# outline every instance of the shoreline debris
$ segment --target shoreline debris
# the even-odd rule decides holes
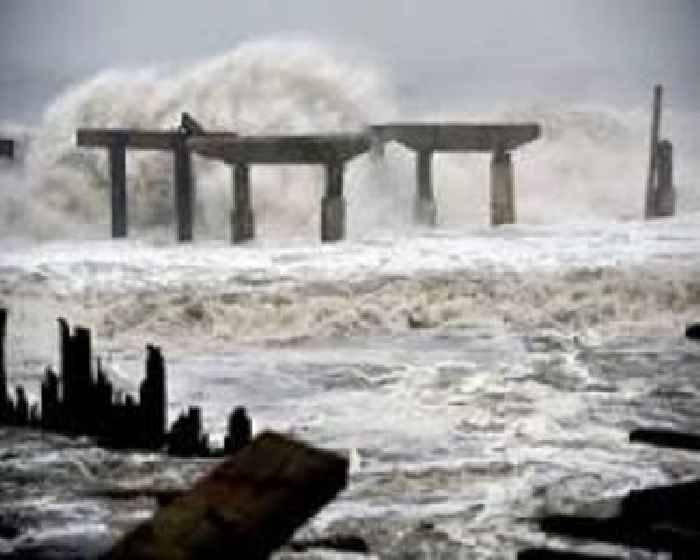
[[[93,372],[91,333],[88,328],[74,327],[72,334],[68,322],[62,318],[58,319],[59,331],[60,367],[58,375],[50,366],[46,368],[41,387],[41,406],[29,404],[23,387],[18,385],[14,401],[7,391],[7,375],[5,363],[5,342],[7,310],[0,307],[0,425],[26,427],[73,436],[85,435],[93,437],[100,446],[115,449],[138,449],[164,451],[171,455],[187,457],[216,457],[237,452],[251,442],[252,432],[251,421],[243,407],[236,407],[230,416],[225,449],[210,449],[208,435],[202,430],[202,413],[199,407],[193,406],[179,416],[168,432],[167,427],[167,395],[165,359],[160,348],[150,344],[146,344],[145,378],[140,384],[138,401],[131,394],[122,399],[114,389],[98,357],[96,373]]]
[[[289,541],[296,529],[334,498],[347,485],[349,465],[347,459],[333,452],[322,450],[273,432],[263,432],[248,445],[219,464],[189,490],[157,511],[152,520],[141,524],[119,541],[104,558],[108,560],[142,560],[212,558],[244,558],[250,560],[268,559],[269,554]]]

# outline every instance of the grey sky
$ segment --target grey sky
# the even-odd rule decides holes
[[[636,102],[649,97],[648,87],[656,81],[663,82],[679,105],[700,110],[700,0],[492,0],[480,2],[469,0],[230,0],[225,2],[210,0],[121,0],[117,2],[80,0],[0,0],[0,119],[37,120],[44,106],[67,85],[109,67],[130,67],[187,62],[229,50],[243,40],[275,34],[308,34],[348,49],[357,56],[376,59],[388,72],[401,93],[424,102],[446,103],[466,94],[503,99],[553,96]]]

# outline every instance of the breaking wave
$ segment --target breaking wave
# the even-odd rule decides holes
[[[368,124],[401,118],[400,99],[395,98],[381,72],[368,63],[359,63],[311,40],[269,40],[246,42],[230,52],[183,69],[109,70],[63,94],[49,107],[27,150],[26,166],[21,178],[0,172],[3,199],[13,198],[0,215],[0,226],[6,231],[28,230],[43,237],[67,236],[80,224],[100,225],[97,236],[104,236],[109,219],[107,164],[104,150],[76,149],[73,136],[76,127],[115,127],[174,128],[182,111],[188,111],[210,129],[227,129],[247,133],[300,133],[357,130]],[[528,107],[527,103],[493,114],[475,114],[461,111],[424,116],[429,120],[535,120],[543,125],[543,138],[515,153],[519,220],[526,223],[575,222],[594,220],[633,220],[641,217],[648,145],[648,108],[623,111],[610,107]],[[363,155],[349,164],[346,185],[350,236],[374,227],[397,228],[410,226],[414,185],[413,154],[391,144],[382,162]],[[253,171],[253,197],[260,234],[272,237],[317,236],[322,180],[321,170],[312,167],[256,166]],[[451,226],[467,223],[485,223],[488,218],[488,156],[479,155],[438,155],[434,167],[440,225]],[[171,160],[167,154],[130,152],[127,164],[131,225],[151,230],[172,223]],[[196,157],[198,235],[225,239],[230,201],[230,170],[226,165]],[[665,112],[664,127],[676,145],[676,178],[681,212],[700,209],[697,186],[700,115]]]

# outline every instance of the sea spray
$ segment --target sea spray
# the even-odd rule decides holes
[[[76,148],[74,134],[77,127],[129,127],[173,129],[182,111],[190,112],[211,130],[234,130],[244,134],[280,134],[358,131],[368,124],[401,119],[401,106],[381,72],[369,64],[350,62],[324,45],[311,41],[269,40],[245,42],[230,52],[180,70],[108,70],[64,93],[48,108],[28,147],[22,173],[0,171],[2,205],[0,229],[4,234],[21,232],[47,237],[85,236],[85,225],[93,238],[107,236],[109,218],[108,169],[105,151]],[[538,122],[543,128],[542,138],[514,152],[518,222],[541,223],[634,220],[642,217],[645,172],[648,153],[648,108],[636,107],[621,109],[603,105],[569,106],[533,105],[528,100],[487,114],[469,112],[470,99],[464,99],[462,108],[423,116],[429,121]],[[362,154],[346,166],[345,194],[348,202],[348,234],[353,239],[379,229],[404,230],[411,227],[415,184],[414,153],[394,143],[387,145],[384,159]],[[318,240],[320,206],[324,174],[319,166],[252,166],[252,194],[259,238],[282,239],[292,236]],[[433,172],[440,227],[487,223],[489,214],[489,154],[436,154]],[[128,151],[127,164],[130,228],[158,232],[161,238],[170,239],[173,216],[171,155],[165,153]],[[196,237],[227,239],[232,183],[230,166],[195,156],[197,188]],[[700,114],[675,112],[672,107],[665,113],[664,136],[675,142],[678,213],[700,210],[698,158]]]

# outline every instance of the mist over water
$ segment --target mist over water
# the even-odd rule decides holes
[[[662,130],[674,142],[678,216],[667,220],[641,221],[648,152],[649,107],[616,107],[591,98],[586,104],[561,106],[527,100],[486,112],[474,111],[480,86],[452,110],[419,115],[421,120],[534,121],[542,125],[544,137],[514,152],[518,225],[488,227],[489,155],[436,154],[433,169],[439,216],[437,229],[417,228],[411,222],[415,185],[413,153],[390,143],[382,160],[359,156],[346,169],[349,240],[321,245],[318,226],[323,172],[315,167],[255,166],[251,182],[258,238],[249,244],[232,246],[228,240],[232,172],[223,164],[196,157],[197,215],[194,244],[174,242],[170,156],[153,152],[127,153],[130,239],[109,240],[109,186],[105,151],[75,148],[76,127],[175,128],[185,110],[213,130],[235,130],[245,134],[339,132],[405,117],[403,101],[379,69],[314,42],[269,40],[246,43],[226,54],[183,69],[109,70],[59,96],[36,128],[0,126],[0,131],[28,137],[19,163],[0,167],[0,305],[8,307],[8,371],[11,384],[24,383],[31,398],[36,398],[45,364],[57,364],[56,316],[94,329],[94,347],[120,390],[136,391],[143,374],[143,344],[161,344],[167,360],[170,421],[188,404],[205,408],[205,428],[220,441],[231,405],[248,405],[256,431],[272,427],[325,447],[347,450],[352,460],[350,487],[304,530],[359,533],[382,558],[499,558],[545,538],[518,520],[547,511],[572,511],[577,501],[618,496],[633,488],[676,480],[700,468],[687,453],[626,445],[627,431],[639,423],[696,429],[699,348],[682,338],[684,324],[700,317],[699,115],[666,109]],[[153,504],[92,498],[88,491],[100,486],[188,486],[208,465],[151,454],[111,453],[86,442],[0,430],[1,509],[27,521],[27,532],[14,541],[0,539],[0,555],[49,542],[61,550],[93,541],[98,549],[150,514]],[[301,557],[331,558],[322,552]]]
[[[30,138],[22,170],[0,170],[2,205],[0,228],[5,234],[33,235],[43,238],[64,237],[94,231],[93,236],[104,237],[109,221],[109,186],[106,152],[75,147],[76,127],[176,128],[182,111],[188,111],[211,130],[234,130],[244,134],[336,132],[360,130],[368,124],[402,119],[401,102],[380,70],[311,40],[267,40],[243,43],[230,52],[182,69],[108,70],[60,95],[47,109],[39,127],[26,133]],[[418,120],[495,121],[536,121],[543,126],[543,137],[514,153],[519,222],[532,223],[632,220],[641,217],[648,145],[648,107],[622,109],[590,102],[587,106],[559,107],[526,102],[487,114],[470,111],[479,95],[479,84],[474,84],[474,101],[467,98],[454,111],[422,115]],[[413,153],[397,145],[389,145],[383,161],[364,154],[347,165],[346,191],[350,237],[375,229],[410,228],[415,180]],[[253,166],[253,201],[261,237],[317,237],[323,172],[314,166]],[[469,154],[436,154],[434,177],[440,225],[449,227],[488,222],[488,156]],[[172,160],[167,153],[129,151],[127,161],[130,226],[149,230],[172,224]],[[231,191],[230,166],[197,157],[195,163],[197,182],[197,235],[203,237],[227,239]],[[700,209],[696,186],[698,174],[696,129],[700,128],[700,115],[667,111],[663,127],[676,146],[676,181],[679,192],[679,213]]]

